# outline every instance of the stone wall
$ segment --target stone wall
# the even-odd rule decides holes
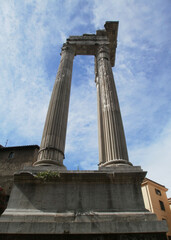
[[[39,145],[27,145],[29,146],[25,146],[5,147],[0,147],[0,187],[4,189],[5,193],[8,195],[10,194],[13,182],[13,177],[14,173],[22,169],[26,166],[30,166],[36,161],[39,149]]]

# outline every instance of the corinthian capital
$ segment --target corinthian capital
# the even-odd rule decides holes
[[[108,45],[102,44],[98,46],[96,54],[97,60],[98,62],[101,58],[105,58],[109,60],[110,58],[110,53]]]
[[[67,43],[64,43],[61,49],[61,54],[60,54],[61,56],[64,52],[68,52],[71,53],[75,55],[75,47]]]

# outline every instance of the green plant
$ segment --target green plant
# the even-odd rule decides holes
[[[45,172],[40,172],[35,175],[35,179],[36,178],[45,182],[48,181],[54,180],[60,177],[60,173],[59,172],[47,171],[43,171]]]

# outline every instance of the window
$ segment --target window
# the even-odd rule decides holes
[[[14,158],[14,152],[10,152],[8,156],[9,160],[10,159]]]
[[[157,189],[155,189],[156,194],[160,196],[161,196],[161,191]]]
[[[165,207],[163,202],[159,200],[161,210],[165,211]]]

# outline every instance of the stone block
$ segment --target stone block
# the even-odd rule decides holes
[[[113,235],[113,239],[129,239],[130,234],[134,234],[138,236],[142,234],[147,234],[141,239],[159,239],[154,237],[155,233],[163,236],[167,229],[166,224],[162,221],[158,221],[155,215],[147,211],[144,207],[140,185],[145,173],[138,167],[118,168],[111,171],[103,169],[102,171],[60,171],[57,177],[52,178],[48,181],[42,181],[34,176],[41,172],[45,172],[46,167],[36,167],[32,168],[28,168],[14,175],[14,185],[9,202],[8,207],[0,219],[0,233],[4,240],[7,235],[16,236],[20,238],[20,234],[36,236],[34,234],[49,234],[59,236],[63,239],[65,234],[69,240],[78,235],[82,240],[82,236],[90,235],[92,239],[110,239]],[[48,167],[49,174],[59,171],[54,168]]]

